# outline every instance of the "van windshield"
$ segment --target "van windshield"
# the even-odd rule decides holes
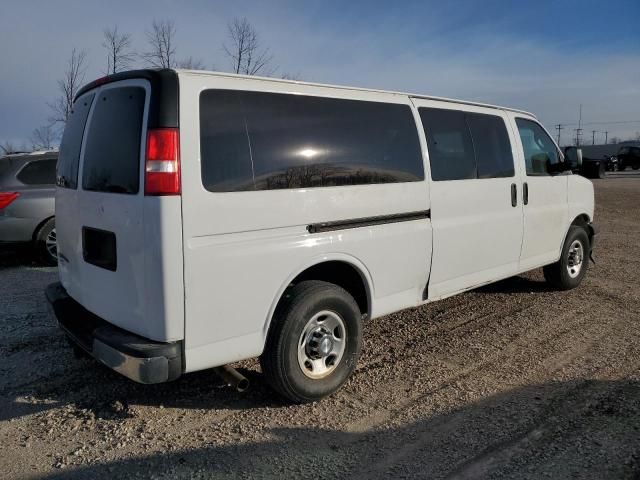
[[[86,190],[116,193],[136,194],[139,190],[140,152],[145,96],[145,89],[140,87],[105,88],[95,100],[94,110],[89,124],[84,155],[82,188]]]

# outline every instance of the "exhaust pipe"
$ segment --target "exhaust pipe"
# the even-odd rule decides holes
[[[246,391],[249,387],[249,380],[234,368],[228,365],[223,365],[223,366],[214,368],[214,372],[231,387],[235,388],[236,391],[241,393]]]

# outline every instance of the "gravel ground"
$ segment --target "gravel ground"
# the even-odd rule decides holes
[[[366,325],[363,355],[356,373],[338,394],[313,405],[293,406],[283,403],[264,386],[255,360],[237,365],[253,382],[250,391],[240,395],[227,387],[211,372],[192,373],[171,384],[151,386],[137,385],[90,360],[76,359],[47,312],[42,292],[46,284],[56,280],[56,269],[34,267],[25,253],[3,251],[0,256],[0,470],[7,478],[208,478],[228,477],[339,478],[405,477],[410,478],[640,478],[640,190],[640,176],[628,172],[596,182],[597,222],[601,229],[595,260],[582,287],[570,292],[549,291],[539,270],[439,302],[371,321]]]

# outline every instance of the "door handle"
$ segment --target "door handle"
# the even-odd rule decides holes
[[[528,205],[529,197],[528,183],[525,182],[523,185],[523,201],[524,205]]]
[[[516,207],[517,205],[517,187],[515,183],[514,182],[511,186],[511,201],[512,207]]]

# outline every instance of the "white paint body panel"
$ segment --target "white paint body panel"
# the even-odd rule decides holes
[[[220,348],[236,336],[246,339],[234,349],[233,358],[244,358],[261,354],[271,314],[281,294],[292,279],[309,266],[329,260],[341,260],[356,266],[368,282],[373,317],[420,303],[428,278],[431,253],[431,230],[429,219],[322,233],[309,234],[305,227],[312,223],[429,210],[428,181],[390,184],[246,192],[213,193],[204,189],[201,178],[199,116],[199,94],[206,89],[242,89],[411,104],[406,96],[314,87],[263,80],[213,77],[204,75],[180,76],[180,124],[196,128],[180,128],[183,193],[183,218],[186,302],[185,357],[187,371],[219,365]]]
[[[165,342],[184,338],[184,296],[182,271],[181,197],[144,197],[144,161],[146,142],[146,119],[143,124],[141,140],[139,193],[135,194],[124,194],[86,191],[82,189],[84,145],[81,149],[77,189],[56,188],[56,222],[59,250],[69,261],[61,260],[59,266],[59,277],[68,294],[91,312],[119,327],[150,339]],[[87,263],[83,260],[82,226],[108,230],[116,235],[118,269],[114,272]],[[97,100],[102,90],[126,86],[142,86],[147,90],[144,119],[148,110],[150,87],[146,80],[126,80],[108,84],[93,91]],[[94,100],[85,131],[89,130],[96,102]]]

